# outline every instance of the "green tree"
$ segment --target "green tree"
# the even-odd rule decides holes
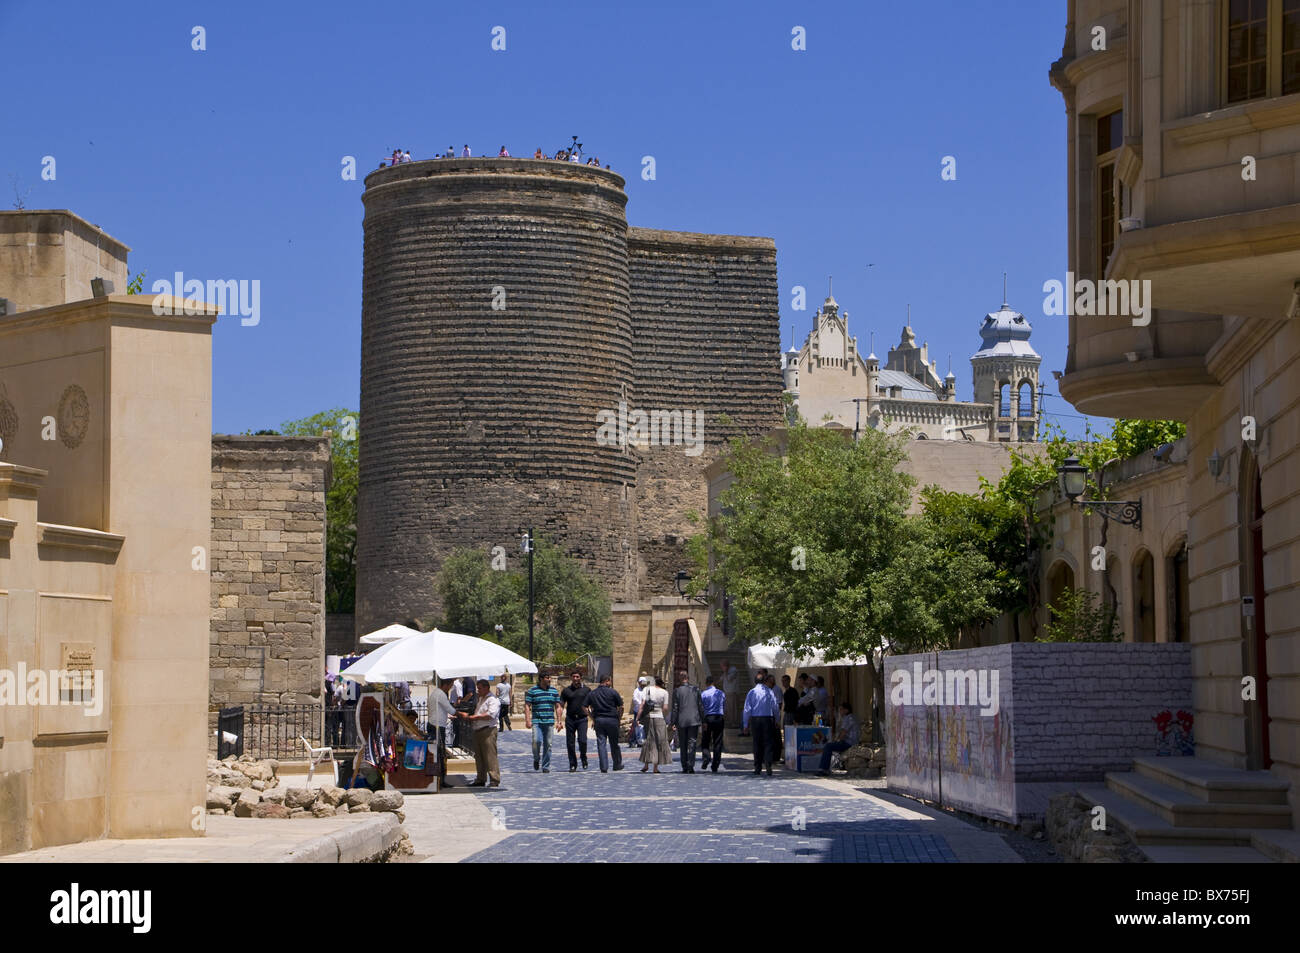
[[[1116,419],[1113,426],[1111,437],[1114,442],[1117,456],[1123,459],[1131,458],[1163,444],[1174,442],[1186,436],[1186,425],[1178,421],[1164,420]]]
[[[611,605],[603,587],[585,573],[581,565],[549,541],[539,535],[534,555],[534,652],[536,658],[567,661],[586,653],[607,654],[612,648]],[[461,548],[444,561],[436,583],[444,605],[445,629],[495,639],[495,625],[503,625],[501,643],[519,654],[528,654],[528,616],[527,563],[516,557],[507,569],[494,571],[488,551]]]
[[[1122,640],[1122,636],[1117,627],[1113,606],[1101,604],[1101,596],[1084,589],[1066,588],[1051,608],[1051,619],[1045,627],[1045,635],[1036,640],[1043,642],[1113,642]]]
[[[937,608],[934,603],[940,560],[926,548],[932,544],[929,528],[907,515],[914,479],[898,470],[905,457],[906,434],[888,435],[868,428],[855,443],[838,430],[809,427],[801,421],[789,429],[784,458],[767,442],[732,441],[728,460],[733,481],[721,494],[722,511],[689,545],[697,569],[690,587],[696,593],[710,586],[729,595],[746,642],[774,642],[797,654],[813,648],[834,657],[865,655],[870,661],[878,699],[884,697],[883,670],[875,653],[887,649],[902,652],[945,644],[944,626],[953,622],[953,606]],[[970,579],[974,559],[959,572],[962,579]]]
[[[140,295],[143,289],[144,280],[147,274],[147,271],[141,271],[130,277],[127,284],[125,293],[128,295]]]
[[[326,610],[330,612],[351,613],[355,607],[356,527],[358,477],[358,412],[337,408],[307,417],[286,422],[280,426],[280,433],[289,436],[320,436],[329,431],[331,435],[331,477],[326,499]]]

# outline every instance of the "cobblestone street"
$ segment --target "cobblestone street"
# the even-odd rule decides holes
[[[447,841],[448,830],[424,832],[422,820],[451,807],[458,816],[456,836],[469,845],[459,858],[441,853],[429,859],[476,862],[537,861],[800,862],[900,862],[1019,861],[1018,857],[995,833],[981,832],[960,821],[881,792],[858,790],[853,785],[777,770],[772,778],[753,775],[751,758],[727,754],[719,773],[681,774],[678,762],[662,767],[660,775],[641,774],[636,749],[624,748],[625,770],[600,774],[593,742],[589,750],[589,770],[569,774],[563,736],[557,736],[551,773],[533,772],[529,733],[517,731],[500,735],[502,789],[473,791],[474,809],[462,800],[468,792],[455,787],[443,795],[407,799],[408,825],[418,854],[425,854],[434,840]],[[495,842],[485,847],[466,832],[467,827],[493,830]]]

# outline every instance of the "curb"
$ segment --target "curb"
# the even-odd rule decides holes
[[[395,848],[403,833],[402,825],[394,813],[384,813],[356,822],[343,829],[308,841],[289,850],[275,862],[279,863],[360,863],[378,861]]]

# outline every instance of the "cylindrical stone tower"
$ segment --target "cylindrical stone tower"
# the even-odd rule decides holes
[[[624,180],[610,171],[559,161],[485,158],[420,161],[382,169],[366,177],[356,607],[358,633],[414,618],[429,623],[441,613],[436,577],[444,558],[457,547],[504,548],[510,569],[520,567],[519,529],[532,526],[582,561],[616,599],[636,598],[635,457],[618,446],[597,443],[598,414],[631,399],[632,351]]]

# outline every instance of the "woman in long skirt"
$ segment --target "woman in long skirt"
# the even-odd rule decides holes
[[[641,751],[640,759],[643,763],[642,774],[653,765],[654,773],[660,773],[659,766],[670,762],[671,758],[669,743],[669,736],[665,714],[669,701],[669,697],[661,678],[655,677],[655,686],[647,688],[643,702],[643,710],[645,714],[645,743]]]

